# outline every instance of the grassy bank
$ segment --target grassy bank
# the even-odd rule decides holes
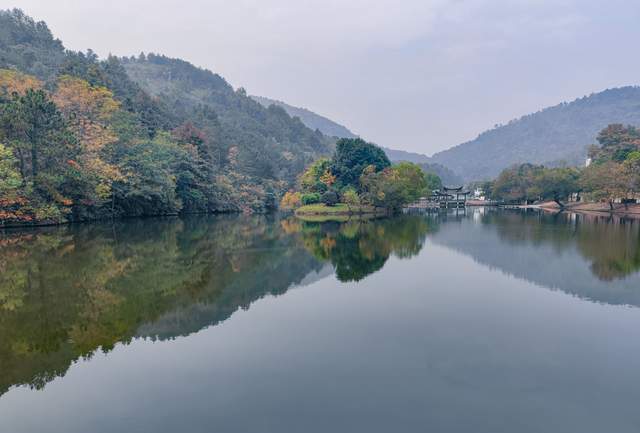
[[[371,206],[349,206],[343,203],[339,203],[333,206],[328,206],[324,204],[313,204],[303,206],[295,210],[295,215],[303,219],[317,221],[340,220],[346,220],[355,217],[369,217],[382,216],[388,214],[387,210],[382,208],[378,208]]]

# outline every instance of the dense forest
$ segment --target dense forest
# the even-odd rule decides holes
[[[250,98],[242,88],[235,90],[220,76],[180,60],[152,54],[126,58],[110,57],[101,61],[93,52],[81,53],[66,50],[43,22],[36,22],[19,10],[0,11],[0,218],[3,224],[74,221],[107,217],[170,214],[183,212],[264,211],[275,205],[280,194],[287,189],[309,163],[332,152],[334,140],[310,129],[278,107],[265,108]]]
[[[608,90],[578,99],[569,103],[563,103],[523,117],[481,134],[476,139],[434,155],[432,161],[445,165],[464,177],[465,181],[490,179],[498,175],[500,171],[514,164],[522,163],[543,164],[550,167],[566,165],[573,166],[583,166],[588,155],[589,144],[595,143],[599,131],[608,125],[615,123],[636,125],[640,124],[640,87],[624,87]]]

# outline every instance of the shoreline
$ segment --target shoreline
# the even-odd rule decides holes
[[[114,217],[94,218],[90,219],[74,220],[58,222],[48,222],[44,221],[20,224],[11,223],[6,225],[0,224],[0,232],[4,230],[18,230],[34,228],[57,227],[85,224],[111,222],[142,219],[172,218],[195,215],[220,215],[245,214],[241,211],[218,211],[214,212],[199,212],[177,213],[173,213],[146,215],[128,215]],[[271,212],[262,212],[261,214],[266,214]]]
[[[563,210],[579,211],[586,212],[611,213],[609,214],[633,214],[640,215],[640,204],[636,203],[626,204],[615,203],[613,209],[611,209],[608,203],[596,202],[579,202],[575,203],[566,204]],[[546,202],[540,204],[539,207],[545,209],[550,209],[561,210],[560,206],[554,202]]]
[[[503,209],[538,209],[553,212],[568,211],[575,212],[620,215],[635,215],[640,217],[640,203],[633,203],[627,204],[615,203],[612,210],[607,202],[571,202],[566,204],[562,209],[556,202],[552,201],[526,205],[520,204],[499,204],[487,201],[486,205],[479,201],[472,201],[472,203],[467,202],[467,207],[497,207]]]
[[[520,209],[540,209],[549,212],[562,212],[567,211],[577,213],[599,215],[603,216],[608,215],[624,216],[640,218],[640,204],[636,203],[626,205],[618,203],[614,204],[614,208],[612,210],[608,203],[596,202],[574,202],[566,205],[563,209],[556,202],[545,202],[540,204],[530,205],[521,205],[516,207]]]

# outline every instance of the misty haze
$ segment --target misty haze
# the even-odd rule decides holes
[[[640,327],[640,82],[637,76],[640,8],[626,1],[466,0],[274,1],[77,0],[0,0],[0,431],[9,433],[150,432],[435,432],[630,433],[640,431],[640,343],[633,332]]]

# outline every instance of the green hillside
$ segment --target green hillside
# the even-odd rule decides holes
[[[307,127],[298,119],[290,117],[283,109],[276,106],[265,108],[248,96],[242,88],[235,90],[219,75],[197,67],[183,60],[170,58],[160,55],[151,54],[120,59],[129,77],[170,109],[178,118],[198,123],[202,127],[215,129],[211,134],[219,146],[224,147],[224,152],[237,151],[237,156],[226,162],[237,167],[242,173],[260,178],[292,182],[305,166],[321,155],[327,155],[332,151],[333,140]]]

